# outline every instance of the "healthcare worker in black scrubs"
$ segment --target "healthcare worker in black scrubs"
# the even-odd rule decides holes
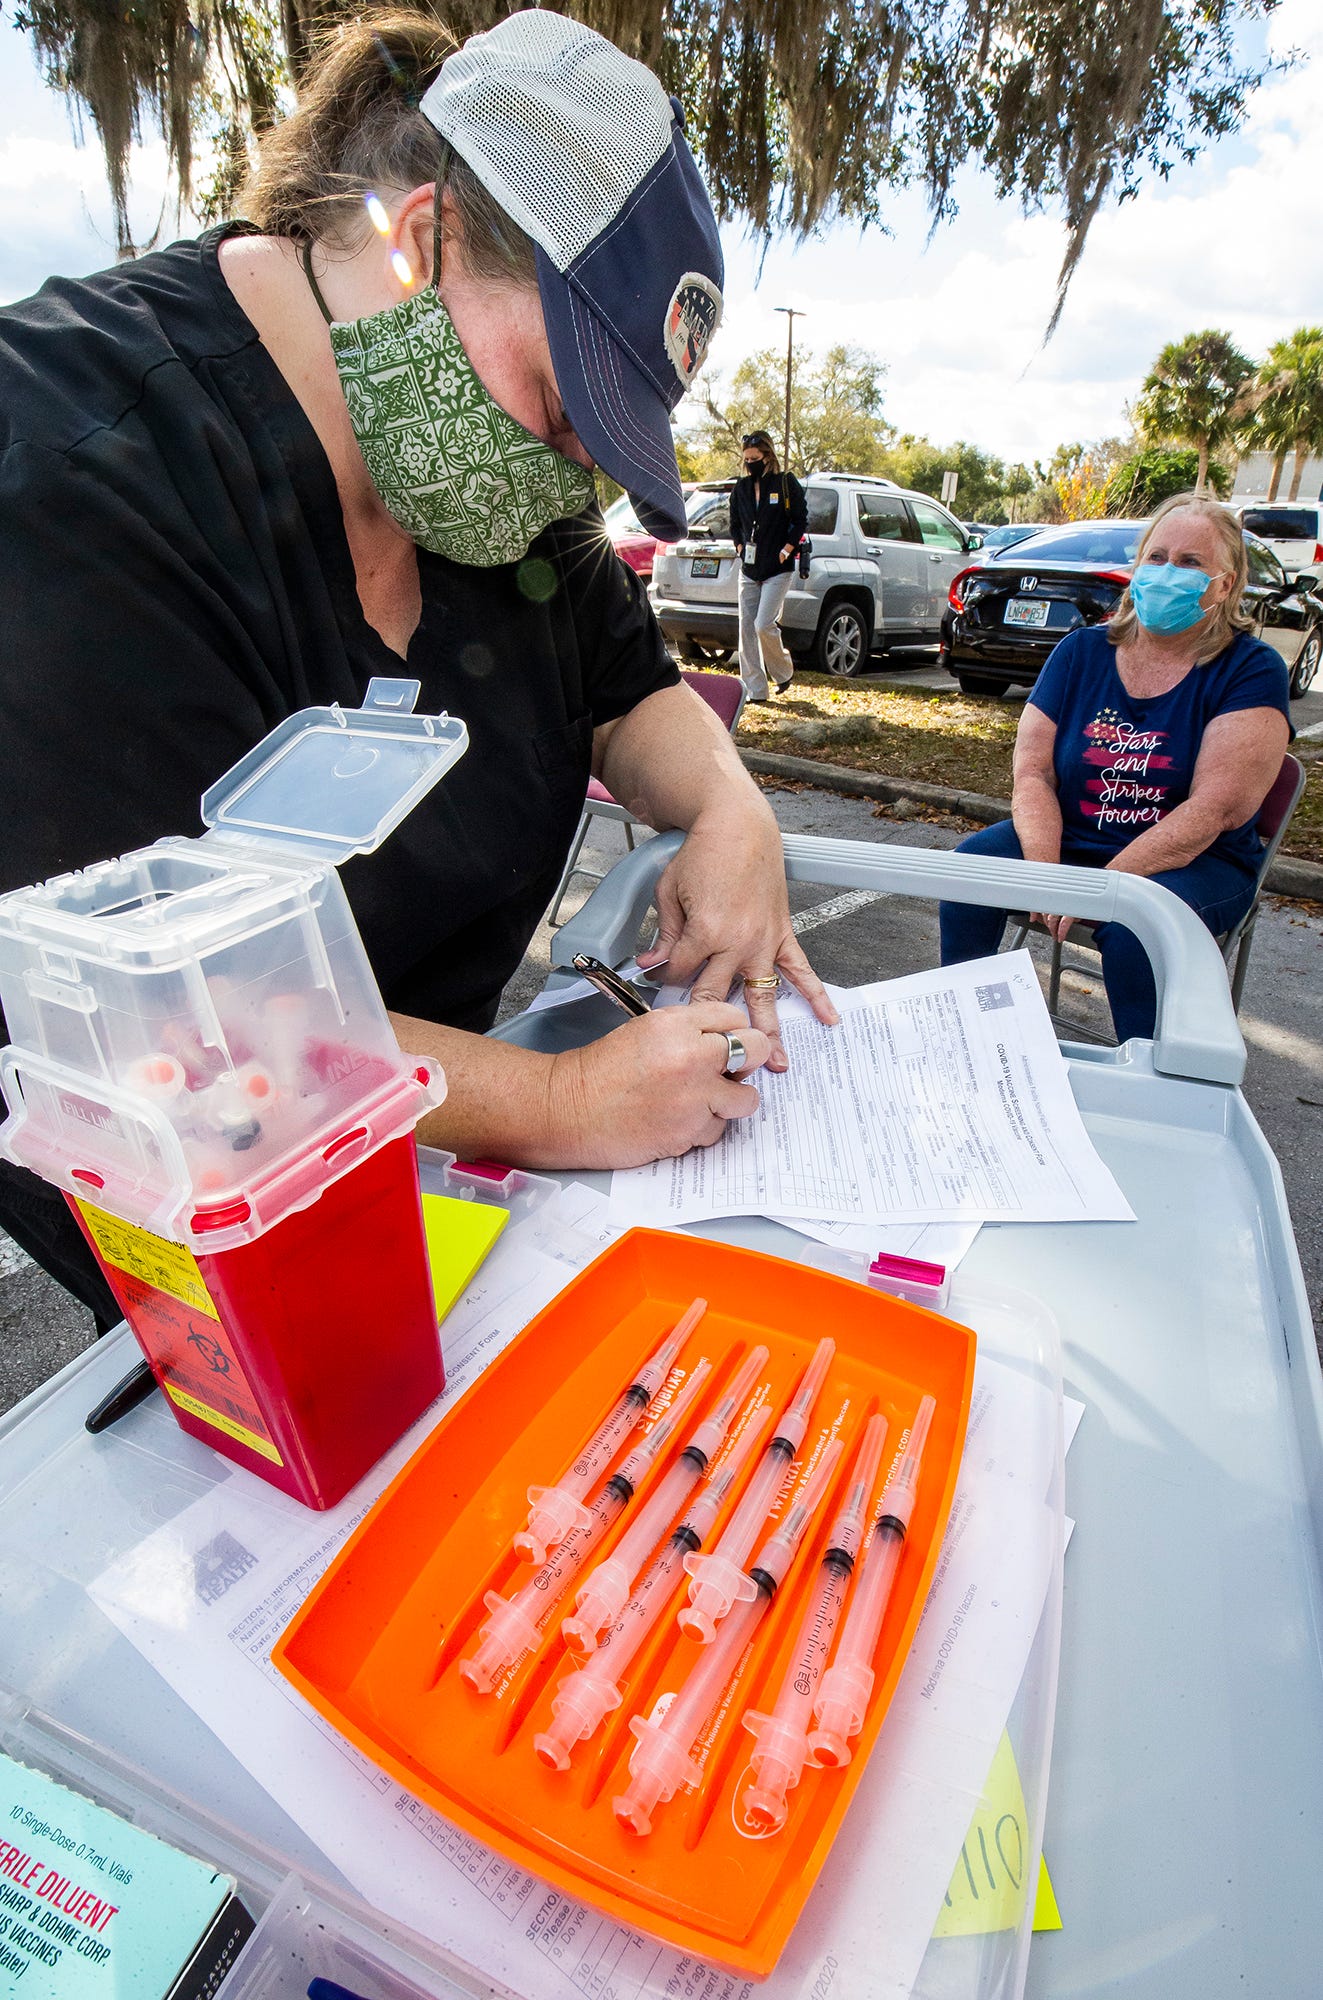
[[[81,282],[54,281],[0,318],[0,888],[18,887],[199,826],[198,799],[209,784],[288,713],[315,704],[359,705],[372,675],[407,673],[421,682],[418,710],[463,716],[471,752],[376,854],[346,864],[344,882],[403,1045],[441,1060],[450,1094],[420,1133],[465,1155],[568,1168],[634,1164],[709,1142],[756,1105],[753,1070],[784,1067],[774,1008],[778,974],[833,1014],[791,931],[776,823],[709,710],[679,682],[636,579],[613,556],[591,495],[594,463],[628,489],[641,521],[673,540],[685,526],[669,422],[720,320],[722,265],[714,218],[672,105],[652,73],[582,26],[543,10],[519,13],[459,48],[431,16],[366,15],[332,34],[293,114],[269,134],[239,222]],[[551,1058],[482,1038],[556,883],[592,772],[644,820],[688,835],[660,888],[657,957],[694,986],[692,1005],[630,1021],[589,1049]],[[15,1168],[0,1171],[0,1224],[105,1319],[114,1311],[58,1195]],[[739,976],[749,985],[749,1023],[726,999]]]

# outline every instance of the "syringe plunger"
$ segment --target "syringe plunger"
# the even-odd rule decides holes
[[[833,1662],[822,1676],[813,1710],[815,1725],[808,1737],[810,1754],[817,1766],[843,1768],[851,1760],[850,1739],[861,1730],[875,1681],[872,1661],[916,1499],[919,1465],[936,1406],[934,1397],[927,1395],[920,1402],[903,1454],[880,1496],[874,1529],[856,1581],[853,1602],[841,1633]]]

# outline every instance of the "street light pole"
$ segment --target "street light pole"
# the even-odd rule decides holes
[[[808,316],[804,310],[785,307],[775,307],[776,311],[787,314],[788,330],[785,397],[783,467],[787,469],[790,453],[791,397],[793,370],[793,324],[795,317]]]

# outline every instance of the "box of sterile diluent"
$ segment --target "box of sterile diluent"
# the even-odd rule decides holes
[[[0,1754],[0,1995],[32,2000],[210,2000],[255,1926],[230,1876],[166,1843],[35,1770]]]

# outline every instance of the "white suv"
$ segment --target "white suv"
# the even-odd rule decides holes
[[[812,554],[809,577],[794,576],[780,621],[787,649],[821,670],[848,676],[866,666],[871,653],[897,645],[937,645],[951,581],[982,542],[935,500],[884,480],[835,473],[811,475],[804,480]],[[721,493],[691,513],[685,538],[672,546],[657,545],[650,596],[663,632],[682,657],[700,660],[727,656],[737,649],[739,567],[730,533],[730,496]]]
[[[1241,526],[1268,544],[1291,578],[1301,571],[1323,566],[1323,504],[1318,501],[1256,502],[1243,504],[1240,509]]]

